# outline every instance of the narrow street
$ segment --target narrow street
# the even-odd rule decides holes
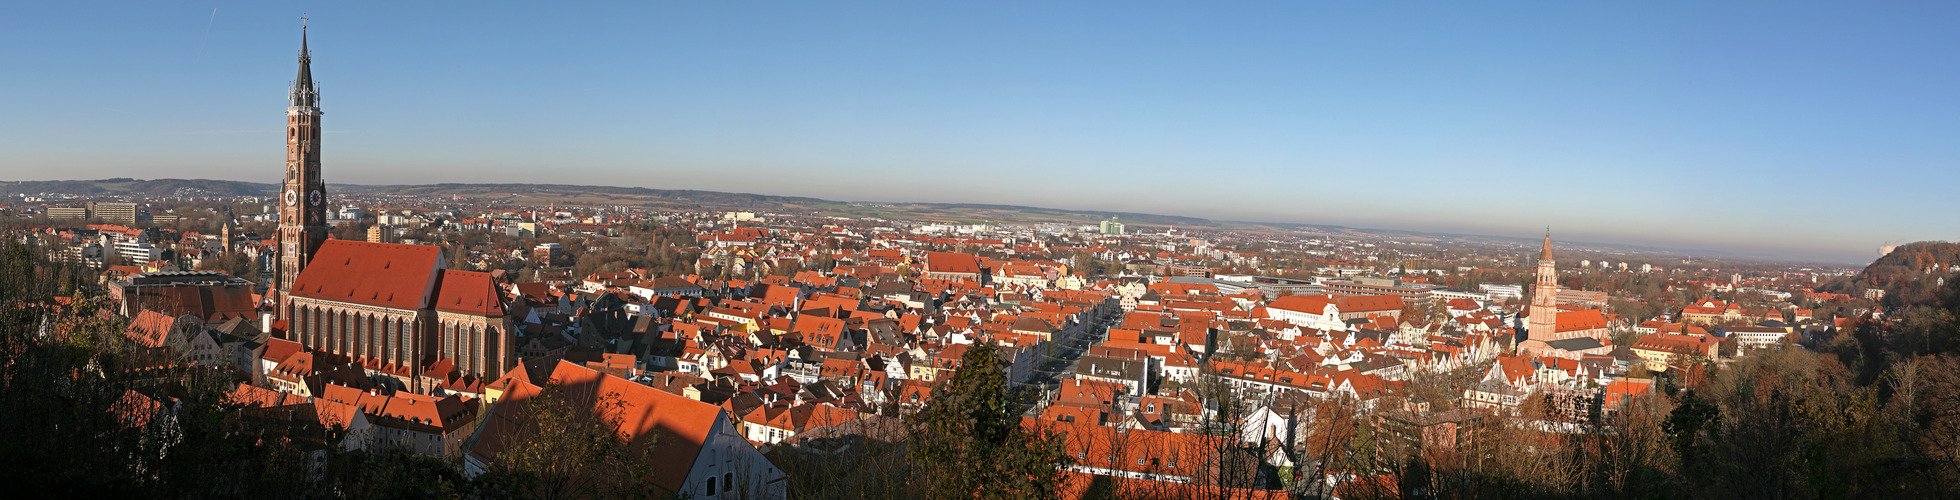
[[[1021,387],[1029,389],[1017,403],[1021,412],[1025,413],[1032,410],[1054,390],[1058,388],[1061,380],[1070,378],[1076,370],[1075,364],[1086,352],[1090,346],[1099,344],[1107,339],[1108,329],[1122,319],[1119,311],[1092,318],[1095,323],[1088,331],[1071,340],[1052,343],[1057,351],[1041,353],[1042,359],[1033,370],[1028,380]]]

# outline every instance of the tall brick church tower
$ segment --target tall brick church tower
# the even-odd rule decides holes
[[[1556,327],[1557,317],[1557,273],[1550,243],[1548,230],[1543,245],[1536,273],[1536,282],[1533,289],[1533,297],[1530,307],[1527,331],[1529,340],[1550,341],[1559,340]]]
[[[287,153],[283,186],[279,194],[280,216],[278,256],[279,263],[275,273],[276,290],[279,297],[279,316],[287,316],[287,299],[292,285],[327,236],[325,187],[320,172],[320,118],[322,114],[318,106],[319,96],[310,72],[310,57],[303,28],[298,73],[290,91],[290,103],[287,112]]]

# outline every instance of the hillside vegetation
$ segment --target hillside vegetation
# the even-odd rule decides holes
[[[1952,281],[1951,266],[1960,265],[1960,243],[1933,241],[1922,241],[1899,246],[1890,253],[1877,259],[1863,270],[1850,278],[1830,283],[1822,287],[1826,291],[1861,296],[1866,289],[1884,289],[1887,297],[1880,303],[1889,308],[1896,308],[1930,304],[1937,301],[1941,281]]]

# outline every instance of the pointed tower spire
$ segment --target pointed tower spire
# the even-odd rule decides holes
[[[1548,261],[1553,260],[1553,256],[1551,246],[1549,235],[1549,226],[1547,226],[1545,238],[1541,251],[1540,261]]]
[[[290,293],[293,284],[324,241],[328,239],[325,184],[321,178],[321,159],[320,148],[322,112],[319,107],[318,92],[310,70],[310,52],[304,24],[301,47],[298,56],[298,73],[290,88],[290,102],[285,114],[286,132],[283,137],[286,148],[284,184],[280,198],[277,257],[280,262],[273,275],[277,296],[278,318],[292,318]]]
[[[303,25],[302,40],[302,47],[300,51],[298,60],[299,64],[298,72],[291,91],[290,100],[290,106],[297,107],[317,107],[318,93],[310,71],[310,54],[307,47],[306,29]]]

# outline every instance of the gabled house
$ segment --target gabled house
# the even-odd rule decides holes
[[[529,405],[549,386],[555,386],[574,407],[588,407],[600,413],[607,398],[623,406],[619,416],[620,430],[631,446],[653,446],[650,454],[655,460],[644,479],[670,493],[700,499],[741,498],[784,499],[787,477],[740,434],[725,408],[689,399],[561,360],[551,367],[534,370],[522,363],[491,384],[502,388],[479,435],[468,446],[464,461],[465,474],[476,475],[487,471],[505,449],[533,435],[535,426]]]

